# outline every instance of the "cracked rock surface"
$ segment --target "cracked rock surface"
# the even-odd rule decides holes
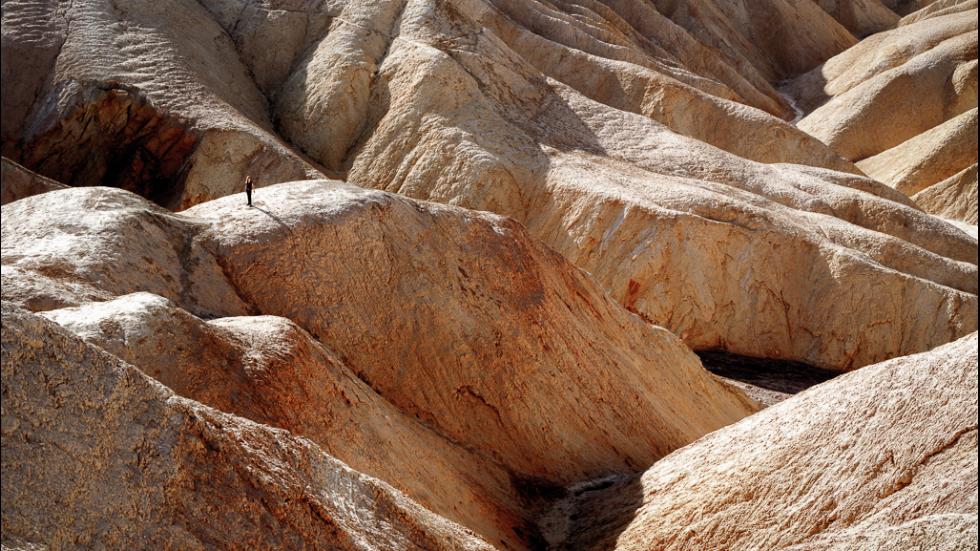
[[[246,173],[262,185],[330,174],[362,186],[509,216],[579,267],[589,271],[616,300],[645,319],[670,329],[693,348],[799,361],[844,371],[948,342],[976,328],[976,242],[951,225],[921,212],[904,194],[861,175],[844,141],[832,140],[801,122],[800,129],[787,122],[793,110],[775,86],[782,80],[836,66],[826,59],[881,43],[880,37],[908,29],[934,48],[900,67],[930,69],[937,86],[953,86],[940,103],[920,98],[922,125],[932,125],[975,107],[975,13],[946,13],[857,41],[843,12],[826,2],[612,1],[515,2],[507,0],[326,2],[211,0],[207,1],[27,3],[4,3],[4,43],[38,59],[28,67],[5,55],[4,154],[44,173],[87,184],[98,175],[177,210],[239,191]],[[845,127],[876,154],[902,142],[877,140],[873,124]],[[876,20],[877,1],[856,4],[854,13]],[[93,88],[123,97],[107,107]],[[912,313],[924,309],[941,313],[925,321]],[[858,307],[880,301],[882,316]],[[861,71],[885,68],[860,58]],[[122,136],[101,146],[104,135]]]
[[[387,484],[357,472],[327,454],[309,440],[217,410],[179,396],[125,362],[44,319],[3,302],[3,547],[84,548],[88,547],[189,549],[236,548],[244,542],[260,548],[401,549],[491,549],[471,532],[428,511]]]
[[[717,381],[677,337],[623,310],[583,272],[534,240],[514,221],[495,215],[426,203],[332,181],[303,181],[261,188],[251,209],[237,196],[205,203],[174,215],[131,193],[113,188],[71,188],[26,198],[3,207],[3,299],[43,314],[193,400],[304,436],[354,468],[387,480],[436,513],[476,530],[487,541],[517,546],[535,536],[523,495],[529,488],[564,485],[585,478],[636,471],[690,441],[754,412],[758,407],[739,392]]]
[[[819,385],[706,437],[664,458],[638,478],[623,482],[585,501],[564,548],[614,548],[625,550],[668,549],[905,549],[919,545],[937,549],[967,549],[977,544],[977,333],[931,351],[883,362]]]

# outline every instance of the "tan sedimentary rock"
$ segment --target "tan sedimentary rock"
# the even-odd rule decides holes
[[[941,514],[928,516],[899,525],[882,528],[862,526],[850,531],[830,535],[788,548],[793,551],[820,550],[851,551],[857,549],[872,551],[903,551],[908,549],[936,547],[950,549],[971,549],[976,546],[978,531],[975,515],[969,514]]]
[[[672,132],[653,121],[591,101],[567,86],[540,81],[536,68],[503,51],[492,35],[474,33],[477,41],[464,51],[438,49],[431,37],[441,21],[440,11],[411,11],[409,5],[399,21],[400,39],[393,40],[373,85],[379,101],[354,151],[349,180],[413,196],[508,214],[525,224],[531,232],[599,279],[621,302],[700,348],[720,347],[748,355],[791,358],[838,369],[862,365],[916,349],[922,351],[973,329],[976,246],[965,236],[901,205],[902,195],[863,178],[796,166],[751,163]],[[883,271],[899,285],[918,287],[925,279],[965,291],[950,302],[950,314],[965,306],[966,325],[941,323],[946,336],[912,346],[899,335],[921,335],[921,331],[882,327],[881,321],[918,318],[898,312],[912,304],[894,304],[880,317],[860,308],[842,306],[877,301],[878,266],[866,264],[867,254],[891,267]],[[326,133],[333,125],[331,119],[310,113],[306,120]],[[927,268],[904,240],[931,251]],[[907,227],[935,227],[932,239]],[[846,310],[846,330],[832,328]],[[881,254],[882,239],[895,254]],[[446,89],[455,90],[450,102],[444,102]],[[928,294],[947,292],[928,284]],[[932,254],[957,258],[950,264]],[[953,280],[938,274],[960,272]],[[457,28],[467,20],[456,15]]]
[[[3,547],[36,545],[51,548],[87,547],[193,549],[249,547],[268,548],[399,549],[491,549],[473,533],[426,510],[390,486],[348,468],[308,440],[222,412],[178,396],[124,362],[32,313],[10,307],[3,303]]]
[[[500,0],[483,4],[480,10],[495,32],[508,41],[529,32],[540,37],[539,43],[560,48],[564,45],[602,60],[623,62],[620,68],[647,68],[709,93],[736,99],[780,116],[788,114],[786,103],[752,65],[736,67],[732,62],[659,13],[652,4],[635,0],[595,1],[564,1],[551,5]],[[390,37],[395,17],[403,2],[294,6],[287,11],[272,3],[245,3],[238,0],[209,0],[204,4],[234,39],[243,59],[265,92],[274,95],[290,75],[291,68],[303,63],[303,51],[315,45],[329,29],[338,35],[318,46],[345,44],[359,50],[361,43]],[[343,60],[346,67],[362,69],[369,73],[379,52],[365,56],[356,55]],[[331,63],[327,57],[314,53],[308,59],[318,66]],[[499,20],[503,14],[512,19],[507,22]],[[463,8],[471,10],[480,4],[472,4]]]
[[[146,3],[68,3],[46,0],[39,2],[9,2],[4,4],[3,129],[3,153],[31,169],[70,185],[116,185],[138,191],[171,208],[183,208],[196,201],[239,191],[243,175],[250,172],[260,185],[323,174],[274,135],[266,100],[239,59],[232,42],[201,5],[183,0]]]
[[[827,313],[786,314],[781,300],[765,294],[762,307],[741,302],[742,291],[727,282],[742,281],[743,275],[720,276],[717,287],[706,290],[683,275],[652,286],[659,270],[686,274],[693,270],[722,273],[721,255],[705,255],[694,260],[650,250],[650,218],[671,227],[688,220],[697,224],[718,208],[698,190],[685,200],[676,176],[692,177],[691,185],[717,190],[711,200],[756,196],[760,209],[771,200],[801,210],[816,209],[880,231],[893,232],[935,251],[936,239],[922,239],[893,224],[896,215],[908,220],[922,216],[841,187],[855,187],[900,202],[907,201],[862,179],[787,166],[763,167],[682,138],[645,117],[637,117],[587,99],[569,87],[541,81],[539,68],[509,51],[493,33],[481,31],[475,21],[487,21],[493,12],[483,3],[471,2],[454,9],[444,5],[432,11],[408,2],[400,13],[360,7],[356,24],[342,24],[310,55],[310,71],[285,84],[280,96],[289,108],[282,115],[284,131],[325,164],[337,169],[350,163],[349,179],[363,185],[507,214],[526,224],[534,233],[594,275],[631,308],[682,335],[694,347],[727,347],[754,355],[780,355],[832,366],[858,365],[893,355],[854,340],[823,351],[797,335],[825,331]],[[621,227],[603,225],[619,218],[613,211],[629,206],[650,213]],[[955,245],[957,258],[974,263],[975,247],[967,241]],[[783,143],[780,134],[752,138],[762,148]],[[670,248],[688,249],[672,232],[659,232],[670,237]],[[847,237],[836,241],[863,249],[860,238]],[[623,246],[615,249],[602,244],[612,234]],[[809,259],[795,263],[803,266],[826,265],[825,261]],[[811,317],[816,322],[801,330],[793,326]],[[686,236],[708,235],[707,230],[683,230]],[[778,265],[785,261],[769,258],[756,265]],[[749,325],[750,311],[766,311]],[[330,74],[330,78],[310,81],[310,74]],[[882,208],[896,214],[867,216]],[[350,118],[353,111],[362,111],[366,120]],[[791,308],[806,299],[788,298]],[[842,207],[824,209],[826,199]],[[352,96],[346,92],[352,86],[361,91]],[[782,289],[775,280],[766,288]],[[800,224],[812,219],[801,213]],[[855,292],[861,285],[843,285]],[[358,65],[338,62],[358,59]]]
[[[917,10],[907,14],[898,23],[899,26],[911,24],[925,19],[967,11],[973,9],[977,9],[978,5],[977,0],[936,0],[928,3]]]
[[[851,33],[814,2],[793,2],[785,0],[747,1],[693,0],[682,2],[671,0],[654,0],[659,10],[707,44],[723,52],[731,58],[743,60],[756,68],[770,81],[778,81],[806,71],[858,41]]]
[[[787,89],[807,111],[832,98],[801,121],[799,125],[856,162],[862,172],[911,196],[916,195],[918,205],[927,211],[954,220],[975,224],[976,165],[977,151],[977,19],[976,2],[936,2],[903,19],[903,25],[868,38],[795,81]]]
[[[322,181],[281,185],[265,192],[257,210],[241,209],[234,198],[219,199],[186,211],[188,216],[210,221],[210,229],[197,240],[212,252],[242,297],[264,312],[287,316],[333,347],[372,387],[405,411],[411,411],[457,441],[484,451],[521,475],[561,480],[642,462],[745,410],[737,398],[726,394],[698,369],[696,360],[667,332],[642,323],[608,300],[586,276],[528,237],[522,228],[511,220],[434,205],[423,205],[388,194],[340,187]],[[686,415],[689,406],[656,404],[664,388],[677,385],[695,388],[700,414]],[[562,418],[562,424],[542,423],[541,411],[530,412],[531,396],[551,396],[547,418]],[[410,297],[415,308],[395,317],[386,305],[399,301],[398,296]],[[606,400],[603,412],[585,412],[573,405],[578,401]],[[341,274],[374,274],[370,280]],[[505,342],[518,356],[504,353]],[[633,415],[644,411],[642,424]]]
[[[974,108],[873,157],[861,161],[858,165],[866,174],[897,189],[910,196],[954,175],[977,162],[977,140],[978,124],[977,109]]]
[[[745,158],[768,163],[782,162],[808,164],[854,173],[854,168],[807,134],[778,119],[738,103],[748,103],[736,94],[720,92],[655,64],[620,53],[623,49],[608,51],[603,40],[606,36],[582,38],[573,24],[558,26],[545,24],[554,14],[535,9],[524,2],[506,2],[499,0],[495,3],[504,13],[488,10],[473,16],[478,23],[493,30],[511,48],[544,74],[570,86],[587,97],[614,108],[641,114],[662,123],[675,132],[710,144]],[[587,29],[616,27],[618,13],[610,12]],[[670,20],[661,16],[650,24],[658,26],[675,26]],[[625,52],[643,51],[638,45]],[[778,113],[788,117],[788,111],[784,109]],[[522,29],[514,21],[525,24]],[[746,135],[757,137],[747,141]]]
[[[233,191],[246,171],[266,183],[319,175],[318,169],[277,141],[271,118],[284,121],[288,137],[327,166],[338,168],[358,131],[365,127],[365,103],[376,60],[384,53],[403,2],[315,4],[298,6],[213,0],[202,6],[186,0],[171,0],[151,5],[123,3],[114,11],[95,5],[25,4],[12,1],[6,9],[5,43],[39,59],[24,67],[10,65],[5,92],[17,113],[6,121],[4,153],[59,180],[55,171],[83,181],[105,172],[97,165],[108,165],[110,178],[156,180],[145,185],[167,189],[157,199],[168,207],[180,208]],[[804,162],[845,170],[854,170],[815,140],[778,120],[728,103],[724,99],[741,101],[784,117],[790,115],[785,102],[749,62],[737,66],[645,3],[623,0],[609,6],[596,2],[570,2],[553,8],[498,0],[476,9],[490,17],[485,22],[504,39],[523,33],[534,40],[509,45],[546,61],[545,72],[571,82],[588,67],[610,75],[629,91],[621,96],[577,80],[583,92],[622,108],[655,117],[677,131],[764,162]],[[325,132],[312,123],[301,129],[291,112],[305,105],[292,91],[301,86],[327,90],[328,98],[318,98],[312,109],[328,110],[332,116],[347,120],[348,139],[330,137],[330,152],[309,143]],[[108,109],[89,93],[94,88],[125,90],[138,97],[144,114],[133,119],[121,114],[128,100]],[[219,163],[207,149],[195,153],[194,145],[200,140],[234,139],[240,152]],[[775,149],[741,139],[747,133],[783,134],[787,143]],[[75,147],[76,155],[101,157],[101,161],[80,171],[62,156]],[[97,109],[114,123],[109,129],[82,135],[82,131],[99,127],[88,123]],[[702,102],[703,116],[677,117],[674,107]],[[781,25],[798,25],[796,16],[779,1]],[[127,143],[100,144],[99,136],[125,132]],[[352,95],[330,92],[330,82],[352,85]],[[710,114],[732,122],[726,125],[707,125],[700,121]],[[570,58],[556,64],[539,55],[547,52]],[[108,49],[119,49],[120,55],[95,56]],[[814,44],[807,43],[796,55],[808,55]],[[754,28],[752,36],[769,39],[769,34]],[[823,13],[814,7],[803,10],[811,17]],[[169,139],[179,139],[183,147],[169,148]],[[335,109],[332,100],[346,104],[347,109]],[[459,6],[471,16],[476,6]],[[814,25],[799,25],[805,36]],[[163,124],[143,125],[148,118]],[[726,26],[713,19],[709,27]],[[45,145],[59,143],[55,151]]]
[[[462,3],[449,9],[467,17],[547,75],[572,86],[585,95],[620,109],[640,113],[663,123],[674,130],[744,156],[765,162],[799,162],[843,170],[855,170],[835,153],[783,121],[729,100],[738,99],[785,116],[788,111],[769,84],[733,79],[728,63],[650,7],[624,1],[610,7],[597,3],[566,7],[572,14],[540,4],[500,1],[481,3]],[[302,61],[303,70],[291,74],[277,93],[276,110],[283,134],[317,160],[332,170],[345,170],[359,138],[370,124],[371,91],[381,60],[386,56],[406,15],[424,8],[420,5],[389,4],[348,6],[335,20],[330,31]],[[228,31],[236,35],[249,52],[262,47],[253,43],[275,44],[276,36],[268,19],[248,9],[236,19],[222,19]],[[657,44],[651,44],[637,28],[668,31]],[[745,134],[777,136],[783,140],[779,148],[765,140],[744,140]],[[226,2],[210,2],[214,11],[221,14],[231,11]],[[427,28],[424,41],[440,40]],[[640,16],[630,24],[620,14]],[[255,61],[252,68],[260,71],[267,64]],[[688,61],[693,68],[677,67],[680,60]],[[436,96],[433,101],[445,102],[447,98]],[[588,24],[577,20],[588,16]]]
[[[565,16],[556,9],[545,13],[559,17],[569,24],[561,26],[552,26],[551,33],[578,26],[580,35],[595,36],[598,40],[576,40],[573,45],[604,57],[635,59],[637,48],[642,53],[648,53],[658,60],[665,58],[667,62],[656,65],[677,78],[696,86],[704,81],[684,79],[684,70],[722,83],[739,97],[740,101],[784,118],[789,114],[787,103],[757,69],[747,64],[740,64],[701,42],[686,30],[659,12],[653,3],[633,0],[607,0],[603,2],[566,2],[558,6],[567,7],[569,13]],[[671,69],[667,61],[678,61],[682,69]],[[605,42],[623,47],[615,49],[601,46]],[[584,18],[590,25],[580,25]],[[520,6],[512,1],[509,6]]]
[[[816,4],[833,17],[853,34],[859,38],[892,28],[899,22],[900,17],[879,0],[815,0]]]
[[[698,2],[693,4],[571,1],[552,4],[473,0],[432,4],[419,0],[290,5],[212,0],[185,8],[180,0],[123,7],[111,14],[94,5],[72,5],[72,29],[52,77],[57,82],[105,83],[110,73],[161,116],[176,116],[201,136],[166,204],[180,207],[234,191],[254,161],[260,185],[307,171],[267,142],[277,130],[313,161],[358,184],[511,216],[582,268],[590,270],[613,296],[644,317],[681,335],[691,346],[802,360],[840,370],[927,348],[969,332],[975,300],[976,247],[958,232],[922,214],[902,195],[862,177],[802,165],[856,171],[853,165],[792,126],[732,98],[780,113],[769,79],[797,73],[852,44],[855,38],[813,2]],[[858,305],[877,299],[873,273],[886,272],[900,299],[880,318],[865,311],[856,319],[831,303]],[[94,38],[135,45],[128,56],[95,56]],[[923,304],[947,313],[921,331],[910,313]],[[167,78],[147,76],[145,67],[157,60]],[[706,142],[770,164],[762,164],[722,151]],[[213,74],[205,68],[234,57]],[[814,283],[799,291],[798,277]],[[216,47],[200,52],[209,36]],[[717,250],[743,250],[729,258]],[[70,112],[55,109],[52,121]]]
[[[796,100],[797,104],[804,112],[809,113],[831,98],[842,94],[884,72],[901,66],[915,57],[926,53],[947,41],[977,31],[977,18],[968,14],[960,14],[925,21],[906,29],[894,29],[865,38],[852,47],[827,60],[823,64],[790,82],[784,89]]]
[[[3,547],[454,549],[567,547],[851,549],[976,546],[977,228],[925,214],[976,222],[976,1],[910,0],[326,0],[7,1],[3,3],[3,153],[54,179],[16,185],[3,209]],[[707,373],[687,346],[798,360],[844,371],[958,340],[944,349],[868,367],[711,435],[758,409],[740,392]],[[801,130],[786,122],[795,113],[778,88],[811,114]],[[246,174],[258,181],[253,209],[239,193]],[[327,174],[383,192],[325,180],[272,184]],[[856,41],[914,9],[899,28]]]
[[[929,19],[873,36],[800,78],[793,86],[793,93],[800,98],[805,110],[814,107],[825,97],[831,98],[801,120],[798,126],[833,148],[849,160],[858,161],[876,155],[977,106],[977,11],[969,11]]]
[[[531,520],[507,470],[480,456],[449,441],[390,404],[351,372],[344,362],[290,320],[273,316],[250,316],[221,318],[205,322],[161,297],[145,293],[135,293],[107,301],[46,312],[42,314],[164,384],[179,395],[232,414],[309,438],[327,453],[356,470],[392,484],[432,511],[472,529],[492,544],[520,549],[529,533]]]
[[[911,198],[926,211],[943,217],[962,221],[976,226],[978,221],[977,208],[977,163],[952,176],[921,191]]]
[[[932,549],[969,549],[977,543],[977,333],[929,352],[895,359],[839,377],[782,402],[736,424],[716,432],[658,462],[638,479],[627,481],[581,510],[568,548],[665,549],[906,549],[917,544]]]
[[[507,540],[524,520],[513,506],[513,488],[495,473],[504,472],[519,486],[555,485],[616,472],[632,472],[700,436],[755,411],[754,405],[713,378],[680,340],[662,328],[651,326],[613,302],[586,274],[534,240],[514,221],[495,215],[430,204],[332,181],[293,182],[258,190],[253,209],[239,195],[205,203],[173,215],[130,193],[112,188],[73,188],[28,198],[3,207],[3,298],[39,311],[76,306],[49,315],[199,400],[321,440],[333,440],[317,419],[329,412],[362,415],[341,405],[311,403],[307,414],[271,408],[256,411],[245,404],[292,403],[314,392],[257,390],[262,398],[241,401],[214,394],[232,390],[200,375],[238,357],[262,356],[265,344],[246,352],[222,341],[277,341],[263,331],[275,332],[282,322],[269,322],[264,330],[247,326],[265,323],[249,317],[203,323],[189,315],[164,312],[185,322],[158,324],[148,315],[121,312],[135,291],[150,291],[195,314],[210,317],[261,313],[287,317],[318,339],[335,358],[401,411],[453,443],[452,447],[430,444],[433,471],[380,465],[355,443],[322,446],[374,475],[400,477],[394,484],[446,516],[465,523],[492,541]],[[168,325],[199,335],[181,338],[158,334],[143,351],[127,351],[128,336]],[[423,489],[435,476],[450,481],[476,463],[469,486],[441,485],[445,492]],[[218,358],[200,351],[161,350],[162,343],[206,341]],[[313,357],[318,349],[293,325],[284,342],[299,341]],[[191,356],[209,364],[173,373]],[[84,305],[124,295],[130,298],[101,305]],[[402,431],[418,431],[417,425],[404,420]],[[486,468],[458,446],[490,463]],[[497,517],[488,519],[485,510],[497,508]]]
[[[402,410],[418,416],[455,441],[491,456],[520,476],[562,482],[642,464],[746,412],[746,406],[703,372],[694,356],[666,330],[648,325],[624,311],[561,257],[532,240],[514,220],[433,205],[423,205],[388,194],[336,187],[322,181],[280,185],[267,190],[257,210],[242,209],[234,198],[224,198],[188,209],[187,216],[208,220],[211,227],[197,239],[214,254],[241,296],[263,312],[291,318],[346,358],[351,368]],[[393,313],[388,306],[403,300],[413,305],[408,311]],[[582,410],[577,403],[603,403],[601,410]],[[675,393],[688,396],[684,405],[666,397]],[[385,285],[377,285],[354,274],[368,274]],[[546,415],[540,414],[546,396]]]
[[[0,204],[5,204],[26,197],[64,188],[64,185],[39,175],[4,157],[0,161],[2,168],[2,175],[0,175]]]

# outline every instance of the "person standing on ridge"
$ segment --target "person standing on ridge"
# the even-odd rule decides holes
[[[245,186],[244,190],[246,194],[247,198],[247,204],[250,208],[252,205],[252,193],[254,188],[252,178],[248,174],[245,179]]]

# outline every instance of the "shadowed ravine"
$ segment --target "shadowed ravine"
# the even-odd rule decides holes
[[[721,351],[696,351],[706,369],[742,390],[749,396],[768,407],[804,390],[833,378],[840,373],[797,362],[775,359],[756,358],[732,354]]]
[[[536,523],[540,537],[535,541],[537,549],[555,551],[571,551],[585,549],[596,551],[613,549],[618,535],[634,518],[643,501],[641,473],[630,475],[611,475],[561,488],[552,488],[535,508],[541,512]],[[738,388],[765,407],[769,407],[813,386],[831,380],[839,373],[792,361],[741,356],[719,351],[698,351],[697,353],[706,369],[718,376],[725,382]]]

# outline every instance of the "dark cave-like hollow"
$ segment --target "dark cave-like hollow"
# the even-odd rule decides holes
[[[72,186],[113,186],[137,193],[165,207],[170,207],[179,201],[189,159],[200,141],[200,134],[186,121],[155,108],[139,90],[117,83],[110,82],[78,86],[64,106],[47,115],[45,128],[21,145],[17,161],[42,175]]]

